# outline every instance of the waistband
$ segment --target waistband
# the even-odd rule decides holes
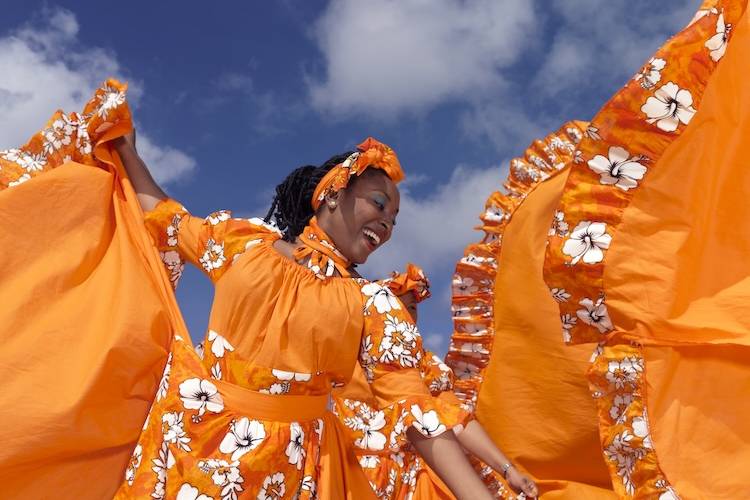
[[[329,400],[329,395],[314,396],[310,395],[274,395],[257,392],[234,384],[219,380],[212,380],[222,397],[225,407],[249,417],[267,421],[290,422],[307,421],[323,417],[328,410]]]

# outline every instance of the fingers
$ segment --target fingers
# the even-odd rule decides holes
[[[523,482],[522,491],[528,496],[536,498],[538,495],[538,491],[535,483],[529,479],[524,477]]]

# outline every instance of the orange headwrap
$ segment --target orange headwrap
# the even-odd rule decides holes
[[[426,276],[421,268],[411,263],[407,264],[406,272],[402,273],[393,273],[392,277],[388,282],[388,286],[395,295],[400,296],[405,294],[410,291],[413,293],[416,301],[420,302],[430,297],[430,290],[429,292],[430,283]]]
[[[394,183],[400,182],[405,176],[395,152],[388,146],[369,136],[365,141],[357,146],[358,151],[349,156],[345,161],[331,169],[316,186],[311,202],[314,210],[318,208],[325,198],[327,194],[336,192],[348,185],[350,178],[354,175],[360,175],[369,167],[379,168],[385,172]]]

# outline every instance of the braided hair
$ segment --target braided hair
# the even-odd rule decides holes
[[[322,165],[318,166],[308,165],[300,167],[291,172],[275,189],[275,195],[270,208],[264,220],[270,223],[271,217],[275,219],[277,225],[282,232],[284,241],[293,242],[302,232],[314,214],[311,203],[314,191],[320,181],[332,168],[346,160],[353,152],[347,152],[332,157]]]

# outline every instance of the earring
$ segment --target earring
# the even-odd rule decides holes
[[[328,200],[327,203],[328,208],[332,210],[333,210],[336,208],[337,204],[338,203],[334,200]]]

